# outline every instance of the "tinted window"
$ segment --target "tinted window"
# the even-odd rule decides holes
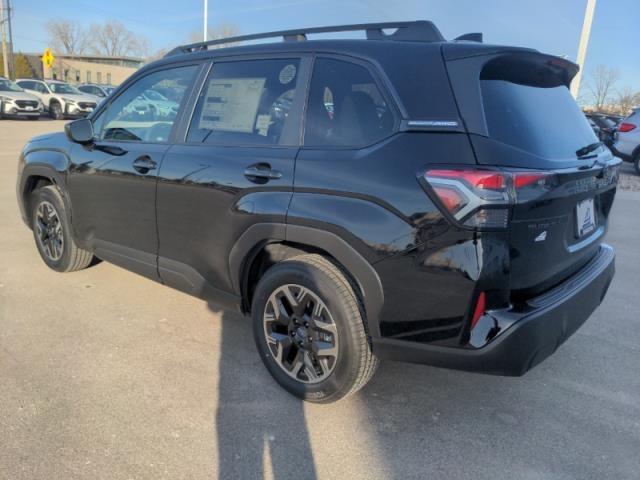
[[[502,80],[480,80],[485,115],[490,136],[494,139],[545,158],[575,158],[577,150],[598,140],[584,115],[565,86],[560,86],[545,88],[518,84]]]
[[[349,62],[332,59],[320,58],[315,61],[308,101],[304,143],[309,146],[362,146],[370,144],[387,136],[393,131],[394,117],[367,68]]]
[[[35,82],[29,81],[22,81],[18,82],[18,85],[25,89],[34,90],[35,90]]]
[[[282,145],[296,143],[296,135],[290,135],[295,126],[289,114],[297,91],[299,59],[271,59],[262,60],[221,63],[215,64],[201,92],[188,134],[188,142],[227,145]]]
[[[48,83],[49,87],[51,91],[57,94],[76,94],[80,92],[74,87],[68,84],[62,83]]]
[[[10,80],[0,79],[0,91],[19,92],[20,92],[24,90],[18,85]]]
[[[134,141],[163,142],[168,140],[174,122],[187,89],[193,81],[197,70],[197,66],[188,66],[159,71],[143,77],[130,86],[110,104],[107,110],[94,120],[94,128],[98,139]],[[159,101],[150,100],[143,94],[148,91],[152,91],[159,88],[174,90],[176,101],[165,100]]]

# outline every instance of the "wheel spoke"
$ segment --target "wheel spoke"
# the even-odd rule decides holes
[[[293,311],[296,312],[299,304],[298,301],[297,297],[291,290],[289,285],[284,285],[281,291],[286,298]]]
[[[309,352],[304,352],[303,356],[304,370],[307,377],[310,381],[318,380],[318,375],[310,355]]]
[[[319,329],[332,334],[333,336],[337,335],[337,329],[336,325],[332,322],[327,321],[322,317],[313,317],[313,324],[316,329]]]
[[[290,316],[280,298],[276,297],[272,297],[270,301],[273,310],[274,320],[278,323],[282,325],[288,325],[290,318]]]
[[[330,342],[321,341],[313,342],[313,346],[312,348],[315,354],[319,357],[337,357],[338,349],[336,345]]]
[[[300,372],[304,367],[304,352],[300,349],[297,350],[296,356],[291,363],[291,367],[289,370],[292,375],[296,378]]]

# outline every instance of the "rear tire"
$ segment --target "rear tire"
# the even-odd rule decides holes
[[[635,170],[638,175],[640,175],[640,152],[638,153],[637,153],[634,159],[634,164]]]
[[[375,372],[378,362],[371,349],[371,343],[366,331],[364,310],[352,285],[342,271],[325,257],[315,254],[307,254],[282,261],[269,269],[263,276],[257,286],[252,303],[252,313],[254,337],[259,353],[268,371],[281,386],[295,396],[314,403],[330,403],[355,393],[369,381]]]
[[[58,188],[54,186],[48,186],[38,189],[33,193],[31,217],[32,228],[37,249],[44,262],[52,269],[59,272],[69,272],[83,269],[90,265],[93,258],[93,254],[78,247],[71,235],[71,227],[65,207],[64,201]]]

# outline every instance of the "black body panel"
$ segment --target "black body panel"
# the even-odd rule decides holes
[[[160,273],[166,283],[173,283],[163,272],[165,260],[182,263],[194,269],[214,287],[229,292],[233,291],[228,268],[228,259],[233,244],[248,227],[259,222],[284,223],[288,206],[291,202],[295,156],[298,149],[294,147],[276,148],[247,147],[238,148],[192,145],[174,145],[166,155],[161,168],[157,197]],[[261,182],[249,180],[244,174],[246,168],[259,163],[267,164],[282,174],[282,178]]]

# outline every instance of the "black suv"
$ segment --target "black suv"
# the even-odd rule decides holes
[[[17,193],[24,221],[33,229],[36,245],[46,265],[63,273],[87,267],[95,256],[224,307],[252,315],[256,346],[269,372],[287,391],[313,402],[331,402],[355,392],[369,381],[381,357],[515,377],[539,363],[575,332],[601,302],[614,275],[614,250],[603,242],[616,189],[619,161],[600,144],[567,88],[579,67],[566,60],[527,49],[484,45],[473,35],[446,42],[431,21],[356,25],[245,36],[180,47],[137,72],[88,118],[66,124],[65,132],[36,137],[26,145],[20,158]],[[366,30],[367,39],[304,41],[309,33]],[[241,42],[275,36],[285,37],[283,42],[207,49],[222,42]]]

